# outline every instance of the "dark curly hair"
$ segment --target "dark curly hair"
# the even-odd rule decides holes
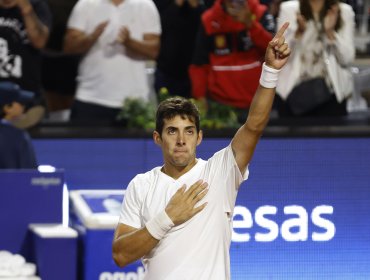
[[[156,131],[161,135],[163,128],[165,119],[171,119],[177,116],[181,116],[183,119],[187,118],[195,124],[198,133],[200,129],[200,117],[198,108],[196,107],[194,103],[187,99],[182,97],[173,97],[165,100],[160,103],[157,110],[156,117]]]
[[[305,17],[306,20],[313,20],[314,18],[312,10],[310,5],[309,0],[299,0],[300,4],[300,10],[301,14]],[[323,8],[320,12],[319,17],[320,21],[323,22],[325,16],[328,10],[334,5],[337,5],[341,2],[338,0],[325,0]],[[341,17],[341,13],[339,9],[338,19],[337,22],[335,26],[335,30],[337,31],[342,27],[343,23],[343,19]]]

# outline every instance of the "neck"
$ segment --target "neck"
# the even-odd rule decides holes
[[[111,0],[113,4],[117,6],[123,2],[125,0]]]
[[[314,13],[320,13],[320,12],[324,5],[325,1],[326,0],[310,0],[310,5],[313,12]]]
[[[161,169],[162,172],[171,177],[174,179],[178,179],[180,177],[185,174],[194,167],[197,162],[197,159],[194,159],[194,161],[187,165],[183,167],[180,167],[176,166],[166,163],[164,165]]]

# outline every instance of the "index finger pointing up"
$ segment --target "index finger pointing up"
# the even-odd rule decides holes
[[[278,39],[281,38],[288,27],[289,26],[289,22],[285,22],[281,28],[279,29],[274,38],[274,39]]]

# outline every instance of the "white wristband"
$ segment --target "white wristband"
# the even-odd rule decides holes
[[[268,66],[267,66],[265,62],[264,61],[262,68],[262,72],[260,78],[260,85],[266,88],[275,88],[277,84],[279,74],[280,70],[275,69]]]
[[[164,209],[163,211],[146,223],[146,227],[149,232],[155,239],[160,240],[164,237],[167,232],[175,225],[165,211]]]

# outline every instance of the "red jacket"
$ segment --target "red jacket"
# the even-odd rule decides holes
[[[248,108],[259,83],[262,63],[267,46],[272,37],[272,33],[275,27],[272,16],[266,13],[266,6],[259,4],[259,0],[247,0],[249,7],[256,18],[255,22],[248,31],[243,23],[234,21],[224,10],[222,6],[222,0],[217,0],[213,6],[203,14],[201,30],[198,35],[193,61],[189,69],[192,85],[192,94],[196,99],[207,96],[218,102],[240,108]]]

